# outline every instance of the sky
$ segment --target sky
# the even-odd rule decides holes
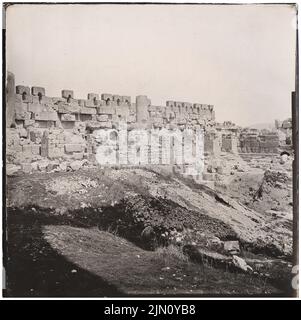
[[[220,122],[230,120],[241,126],[248,126],[259,123],[270,123],[277,119],[282,120],[291,116],[291,93],[295,87],[295,58],[296,14],[295,7],[291,5],[106,5],[20,5],[11,5],[6,12],[6,58],[7,70],[15,74],[16,84],[45,87],[47,96],[60,96],[62,88],[74,90],[74,98],[86,98],[88,93],[108,93],[132,96],[134,102],[137,95],[147,95],[151,100],[153,105],[165,105],[166,100],[171,100],[214,105],[216,120]]]

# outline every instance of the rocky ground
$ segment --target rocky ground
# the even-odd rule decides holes
[[[292,192],[290,163],[279,165],[279,159],[262,158],[262,162],[227,156],[229,159],[222,159],[223,169],[218,175],[213,188],[189,178],[166,171],[161,168],[103,169],[80,166],[75,169],[57,170],[57,166],[46,173],[21,174],[17,172],[11,172],[7,179],[7,235],[8,239],[7,256],[7,295],[13,296],[82,295],[89,296],[145,294],[246,295],[290,295],[292,240]]]

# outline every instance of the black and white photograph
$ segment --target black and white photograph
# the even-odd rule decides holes
[[[237,297],[294,298],[298,297],[298,155],[298,45],[297,24],[298,8],[296,3],[269,4],[139,3],[3,3],[3,106],[2,110],[3,208],[3,298],[49,298],[214,297],[233,298]]]

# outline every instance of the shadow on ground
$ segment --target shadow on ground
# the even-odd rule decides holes
[[[6,287],[3,294],[7,297],[85,297],[123,296],[123,293],[114,286],[109,284],[100,277],[80,268],[76,265],[66,259],[54,250],[43,237],[42,229],[44,225],[70,225],[83,227],[82,223],[64,219],[58,216],[52,218],[38,214],[39,210],[29,208],[24,210],[13,209],[9,209],[7,215],[6,227],[7,233],[7,246],[5,251]]]

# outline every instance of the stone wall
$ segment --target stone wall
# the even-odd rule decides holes
[[[279,145],[279,135],[275,132],[261,132],[257,130],[253,130],[251,131],[241,132],[239,138],[239,143],[238,148],[239,152],[244,153],[277,153]]]
[[[244,130],[230,121],[222,123],[216,123],[214,110],[212,105],[168,100],[165,106],[152,105],[151,100],[145,95],[136,96],[135,102],[131,102],[131,96],[105,93],[88,93],[86,99],[77,98],[72,90],[61,90],[61,97],[49,97],[44,87],[17,85],[16,87],[13,73],[7,73],[6,103],[6,155],[8,164],[21,165],[27,172],[30,166],[34,168],[47,159],[59,163],[84,160],[96,162],[97,150],[101,144],[95,134],[99,129],[103,131],[116,130],[117,135],[125,123],[129,132],[135,129],[142,129],[146,132],[153,130],[192,130],[196,132],[200,130],[204,131],[204,147],[202,151],[206,156],[218,156],[220,152],[243,153],[276,153],[279,145],[279,136],[274,132],[260,132],[256,130]],[[159,163],[164,164],[167,157],[162,150],[164,140],[160,139],[154,156],[160,159]],[[115,147],[121,158],[125,157],[122,145],[132,146],[129,133],[129,141],[120,142],[121,146],[117,144]],[[139,153],[145,153],[150,162],[149,147],[139,148]],[[282,130],[290,130],[288,121],[281,123]],[[176,159],[172,159],[170,163],[177,163]]]
[[[167,101],[165,106],[155,106],[151,104],[151,100],[146,96],[137,96],[133,103],[130,96],[104,93],[88,93],[87,99],[77,98],[72,90],[61,90],[61,97],[48,97],[45,88],[36,86],[32,87],[21,85],[15,86],[13,74],[9,73],[7,78],[6,129],[6,149],[7,163],[11,163],[29,168],[28,164],[39,163],[45,159],[56,160],[60,163],[66,161],[85,159],[95,161],[96,154],[99,144],[94,133],[99,129],[107,130],[112,129],[119,130],[121,123],[126,124],[129,131],[136,129],[159,130],[163,129],[172,130],[178,129],[182,131],[186,129],[198,130],[203,128],[206,133],[205,137],[205,149],[207,153],[219,152],[214,131],[214,113],[213,106],[195,103]],[[165,156],[160,153],[160,158]]]

